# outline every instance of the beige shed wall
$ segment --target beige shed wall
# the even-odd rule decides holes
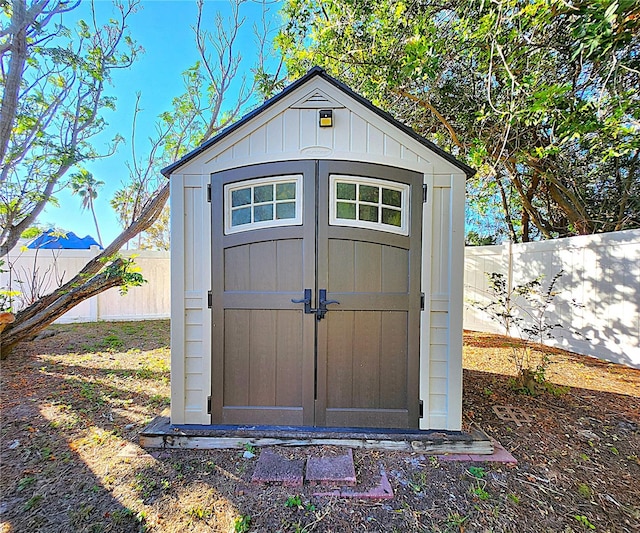
[[[211,173],[227,169],[266,162],[307,159],[327,159],[361,161],[405,168],[423,173],[430,191],[424,212],[423,263],[423,291],[428,297],[421,327],[421,396],[426,410],[421,428],[460,430],[461,416],[462,271],[463,263],[464,176],[459,169],[322,79],[315,78],[182,166],[179,173],[171,176],[172,244],[172,394],[171,418],[173,423],[210,424],[206,408],[211,385],[210,346],[211,313],[207,306],[207,294],[211,281],[211,218],[206,193]],[[334,128],[320,128],[318,122],[318,108],[334,108]],[[311,96],[316,103],[318,94],[326,100],[309,109]]]

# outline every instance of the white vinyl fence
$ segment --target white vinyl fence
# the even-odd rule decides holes
[[[547,282],[560,270],[564,271],[556,287],[559,292],[549,310],[549,321],[564,326],[553,330],[554,338],[548,343],[571,351],[640,368],[640,229],[620,232],[524,244],[477,247],[467,247],[465,254],[465,298],[464,327],[471,330],[504,333],[499,325],[469,302],[488,302],[489,296],[486,273],[501,272],[512,286],[523,284],[543,274]],[[141,287],[133,287],[126,296],[121,296],[117,289],[111,289],[78,305],[63,316],[58,322],[81,322],[103,320],[139,320],[170,317],[170,279],[169,252],[133,251],[124,255],[137,254],[136,260],[147,282]],[[52,288],[56,286],[56,277],[65,280],[76,273],[98,251],[86,250],[38,250],[29,250],[22,252],[14,251],[5,261],[13,263],[13,289],[28,292],[32,286],[34,267],[36,271],[36,279]],[[0,275],[0,286],[6,289],[10,275],[5,272]],[[47,287],[41,287],[41,294],[47,293]],[[22,281],[21,285],[16,283],[16,278]]]
[[[148,281],[141,286],[130,288],[128,294],[121,296],[117,288],[110,289],[81,303],[69,311],[59,319],[57,323],[83,322],[103,320],[137,320],[170,318],[170,279],[169,252],[141,250],[123,252],[124,257],[135,255],[135,262],[141,269],[143,277]],[[96,246],[91,250],[53,250],[45,249],[20,251],[17,247],[5,259],[5,264],[0,275],[0,287],[6,290],[11,284],[11,289],[23,293],[16,298],[30,298],[35,294],[44,295],[72,277],[93,257],[99,253]]]
[[[543,274],[543,288],[547,287],[552,277],[560,271],[564,272],[555,286],[558,293],[549,309],[548,323],[562,325],[552,331],[553,337],[545,343],[581,354],[640,368],[640,229],[619,232],[513,245],[467,247],[465,253],[465,300],[464,327],[469,330],[504,333],[500,326],[470,302],[489,302],[487,273],[502,273],[511,287],[523,284]]]

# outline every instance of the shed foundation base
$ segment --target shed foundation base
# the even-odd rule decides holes
[[[191,449],[241,449],[249,445],[256,447],[273,446],[298,446],[331,445],[355,448],[415,452],[437,455],[455,454],[491,455],[494,451],[494,443],[483,431],[475,430],[469,433],[449,431],[366,428],[344,428],[293,426],[246,426],[224,425],[173,425],[168,416],[158,416],[140,433],[139,442],[143,448]]]

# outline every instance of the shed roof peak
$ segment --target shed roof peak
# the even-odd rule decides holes
[[[475,170],[460,161],[454,156],[420,135],[408,126],[399,121],[386,112],[377,107],[371,102],[351,89],[345,84],[330,75],[321,66],[314,66],[304,75],[291,83],[279,93],[267,100],[263,104],[247,114],[237,121],[200,145],[177,161],[162,169],[161,172],[166,178],[188,162],[250,121],[316,77],[320,77],[341,91],[346,95],[363,105],[388,122],[394,127],[413,138],[463,171],[469,177],[475,174]]]

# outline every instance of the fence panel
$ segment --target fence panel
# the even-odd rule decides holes
[[[558,293],[549,309],[548,322],[561,324],[546,343],[578,353],[640,368],[640,229],[522,244],[466,248],[465,260],[465,304],[464,327],[470,330],[505,333],[498,324],[471,303],[475,301],[486,302],[489,297],[487,273],[500,272],[508,279],[511,287],[525,283],[543,274],[547,283],[559,271],[564,271],[557,284]]]
[[[142,270],[142,274],[147,281],[140,287],[132,287],[126,295],[120,295],[118,288],[110,289],[79,304],[56,321],[60,323],[81,322],[104,320],[136,320],[170,318],[170,275],[169,252],[141,250],[122,252],[125,257],[135,255],[135,261]],[[100,251],[96,249],[90,250],[13,250],[5,259],[4,272],[0,273],[0,287],[22,292],[13,307],[20,309],[22,300],[28,301],[35,296],[47,294],[74,276],[91,258],[96,256]]]

